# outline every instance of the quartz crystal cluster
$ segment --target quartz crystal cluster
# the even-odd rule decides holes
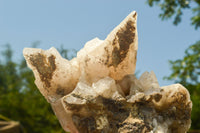
[[[169,86],[161,87],[159,85],[154,72],[144,72],[138,80],[134,75],[138,45],[138,37],[136,25],[137,15],[135,11],[127,16],[107,37],[105,40],[100,40],[96,38],[86,43],[83,49],[82,49],[77,53],[77,57],[69,61],[69,60],[62,58],[58,51],[54,48],[47,50],[28,48],[24,49],[23,53],[29,67],[33,70],[35,78],[35,83],[42,94],[51,105],[60,123],[65,131],[73,133],[185,133],[190,127],[191,122],[190,118],[192,105],[189,94],[186,88],[179,84],[174,84]]]

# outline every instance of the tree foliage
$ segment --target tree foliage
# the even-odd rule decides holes
[[[147,0],[148,5],[152,7],[153,6],[156,4],[157,5],[161,8],[162,12],[159,16],[162,20],[170,19],[168,18],[174,17],[174,19],[173,23],[176,25],[178,25],[181,21],[181,17],[183,13],[183,10],[187,9],[191,9],[193,16],[191,18],[191,22],[195,27],[195,29],[198,29],[200,26],[200,0]]]
[[[20,122],[23,128],[24,132],[29,133],[64,133],[58,121],[51,108],[50,104],[46,102],[46,101],[37,88],[34,83],[34,77],[32,71],[28,68],[24,59],[15,63],[12,59],[13,52],[8,44],[4,52],[3,51],[0,62],[0,116],[6,117],[13,120]],[[63,54],[67,56],[67,51],[62,48],[60,49],[64,51]]]
[[[191,95],[191,99],[193,103],[192,116],[191,115],[192,123],[192,128],[195,129],[200,129],[200,87],[200,41],[199,41],[192,45],[187,49],[185,50],[185,54],[183,58],[184,59],[179,59],[174,61],[170,61],[172,73],[169,77],[166,77],[166,79],[170,80],[174,80],[178,83],[180,83],[184,85],[189,91]]]

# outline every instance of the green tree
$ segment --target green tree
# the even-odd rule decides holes
[[[173,23],[176,25],[178,25],[181,21],[181,17],[183,13],[183,10],[190,9],[192,10],[193,16],[191,18],[191,22],[195,27],[195,29],[198,29],[200,26],[200,0],[147,0],[148,5],[152,7],[152,6],[156,5],[160,7],[162,11],[159,16],[162,20],[165,20],[174,17],[174,19]]]
[[[170,61],[172,73],[169,77],[165,77],[169,80],[175,80],[175,82],[183,84],[189,91],[191,95],[191,99],[193,103],[192,116],[191,115],[192,123],[192,129],[200,129],[200,118],[199,113],[200,115],[200,41],[199,41],[192,45],[187,49],[186,50],[183,59],[179,59],[174,61]]]
[[[12,55],[13,51],[11,49],[9,45],[6,45],[6,49],[3,53],[2,60],[0,60],[0,115],[1,115],[16,121],[20,121],[20,122],[23,127],[25,132],[30,133],[64,133],[60,125],[49,104],[40,93],[34,83],[34,77],[32,71],[28,68],[24,59],[16,63],[12,59]]]

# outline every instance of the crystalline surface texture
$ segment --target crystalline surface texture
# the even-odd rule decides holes
[[[77,57],[69,61],[69,60],[62,58],[55,48],[45,50],[29,48],[25,48],[23,53],[28,65],[33,71],[35,78],[35,83],[42,94],[51,105],[64,130],[73,133],[158,133],[186,133],[190,126],[191,122],[190,118],[191,114],[192,105],[189,94],[186,88],[179,84],[169,85],[171,86],[160,87],[154,72],[145,72],[138,80],[134,75],[136,64],[136,60],[138,44],[138,39],[136,23],[137,15],[135,11],[127,16],[107,37],[105,40],[100,40],[96,38],[86,43],[86,46],[77,53]]]

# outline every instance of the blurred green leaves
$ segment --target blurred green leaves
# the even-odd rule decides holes
[[[159,16],[162,20],[166,20],[170,18],[174,17],[173,25],[178,25],[181,21],[181,17],[183,14],[183,10],[187,9],[191,9],[193,16],[191,18],[191,24],[194,25],[195,29],[198,29],[200,26],[200,0],[147,0],[148,5],[152,7],[155,5],[159,6],[162,12],[162,13],[159,14]],[[191,7],[194,6],[196,7]]]

